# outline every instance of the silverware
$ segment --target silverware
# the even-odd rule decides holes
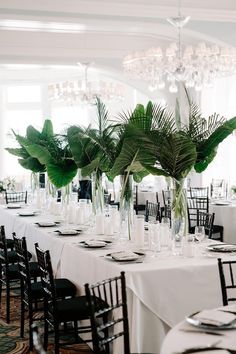
[[[221,341],[222,340],[218,340],[208,345],[206,345],[202,346],[202,345],[189,348],[181,350],[181,352],[173,352],[173,354],[189,354],[204,351],[208,350],[223,349],[221,348],[216,347]],[[236,352],[235,352],[231,354],[235,354]]]
[[[184,350],[180,352],[175,352],[172,354],[190,354],[202,352],[210,351],[221,350],[225,350],[227,351],[231,354],[236,354],[236,350],[223,347],[218,346],[220,347],[213,345],[215,346],[206,346],[189,348]]]
[[[210,331],[206,330],[205,332],[205,330],[191,329],[180,328],[179,330],[184,332],[195,333],[199,333],[211,335],[222,336],[225,335],[221,333],[216,331]]]

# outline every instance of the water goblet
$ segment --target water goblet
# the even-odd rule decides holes
[[[202,242],[205,238],[205,230],[204,226],[195,226],[195,239],[200,242]]]

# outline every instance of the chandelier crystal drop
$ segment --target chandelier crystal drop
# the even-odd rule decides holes
[[[75,104],[77,103],[87,105],[94,105],[96,97],[98,97],[104,101],[108,101],[113,100],[120,101],[124,99],[124,86],[120,84],[109,81],[102,80],[98,81],[88,81],[88,69],[91,63],[84,63],[80,65],[82,65],[84,69],[84,78],[82,79],[66,81],[48,85],[48,91],[49,99],[53,101],[59,101],[66,102],[70,104]]]
[[[200,91],[204,87],[212,87],[213,83],[216,78],[228,76],[236,73],[236,49],[233,47],[220,47],[216,45],[210,45],[203,42],[194,47],[192,45],[184,46],[181,39],[181,29],[189,22],[190,16],[185,17],[180,14],[180,5],[179,3],[179,12],[177,17],[168,18],[167,21],[178,30],[178,41],[169,45],[166,49],[160,47],[152,48],[145,51],[137,51],[129,54],[124,58],[123,63],[124,72],[131,78],[147,81],[150,91],[160,90],[168,86],[170,92],[174,93],[178,91],[178,82],[183,82],[187,88],[195,88],[196,91]]]

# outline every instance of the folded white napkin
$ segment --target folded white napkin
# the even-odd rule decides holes
[[[139,258],[139,257],[140,256],[135,253],[131,251],[123,251],[119,252],[115,252],[110,255],[116,260],[135,260]]]
[[[97,240],[89,240],[85,241],[85,244],[91,247],[99,247],[106,246],[106,242]]]
[[[228,313],[213,309],[215,310],[204,310],[194,315],[194,318],[199,320],[202,324],[206,324],[218,326],[228,325],[235,320],[236,320],[236,315],[232,314],[233,313]]]

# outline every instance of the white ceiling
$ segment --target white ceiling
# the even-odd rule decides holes
[[[44,69],[40,68],[39,75],[36,67],[30,74],[21,69],[20,71],[10,69],[4,65],[0,67],[0,74],[3,81],[12,78],[20,79],[21,75],[50,80],[51,65],[59,64],[75,66],[78,61],[82,62],[86,61],[93,62],[93,67],[112,77],[125,81],[125,77],[122,73],[122,58],[131,51],[146,49],[153,46],[166,45],[177,38],[177,32],[164,20],[168,17],[177,15],[178,0],[42,0],[38,1],[26,0],[0,0],[0,64],[13,63],[36,64],[47,65]],[[182,15],[191,15],[191,20],[183,32],[183,40],[187,43],[196,43],[202,40],[236,47],[236,0],[182,0]],[[71,75],[75,74],[77,68],[72,68]],[[70,72],[67,67],[62,75]]]

